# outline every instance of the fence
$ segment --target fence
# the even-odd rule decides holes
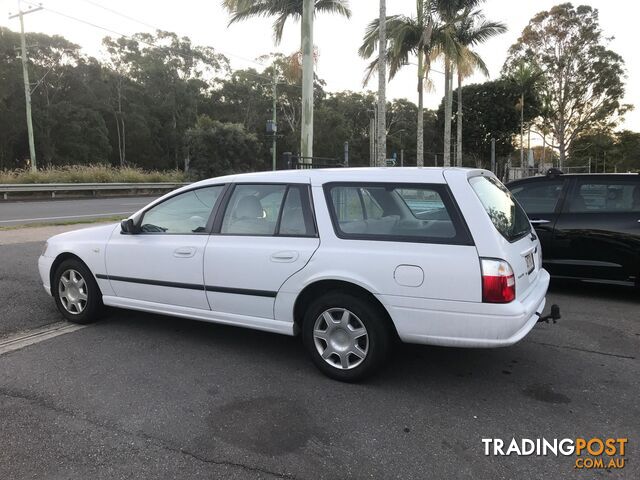
[[[335,158],[321,157],[306,157],[295,155],[289,152],[284,152],[282,159],[282,169],[307,169],[330,168],[348,167],[348,164],[344,161]]]

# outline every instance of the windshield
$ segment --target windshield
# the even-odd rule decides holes
[[[477,176],[469,180],[471,186],[480,200],[496,229],[510,242],[517,240],[531,231],[531,227],[527,215],[508,190],[500,181],[493,177]]]

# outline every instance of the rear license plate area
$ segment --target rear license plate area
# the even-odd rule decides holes
[[[525,256],[526,267],[527,269],[527,274],[531,274],[534,271],[535,267],[533,251]]]

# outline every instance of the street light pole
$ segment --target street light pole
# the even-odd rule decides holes
[[[9,19],[19,17],[21,37],[21,54],[23,77],[25,96],[28,137],[30,156],[31,169],[34,173],[37,169],[36,156],[32,118],[31,105],[31,89],[29,79],[26,41],[24,29],[24,23],[23,16],[43,9],[43,7],[39,6],[24,12],[20,9],[18,13],[9,16]]]

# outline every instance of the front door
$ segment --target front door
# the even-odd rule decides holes
[[[203,261],[205,249],[209,237],[207,226],[213,209],[224,187],[220,185],[191,190],[175,195],[145,211],[140,222],[140,232],[135,234],[113,233],[106,250],[106,265],[107,275],[117,296],[135,300],[208,310],[209,306],[204,289],[203,272]]]
[[[212,235],[206,247],[204,262],[204,276],[207,297],[213,311],[225,314],[273,319],[275,298],[282,284],[292,275],[305,266],[319,245],[319,241],[312,211],[309,189],[309,185],[263,184],[236,184],[231,194],[224,213],[220,213],[214,230],[218,232]]]

